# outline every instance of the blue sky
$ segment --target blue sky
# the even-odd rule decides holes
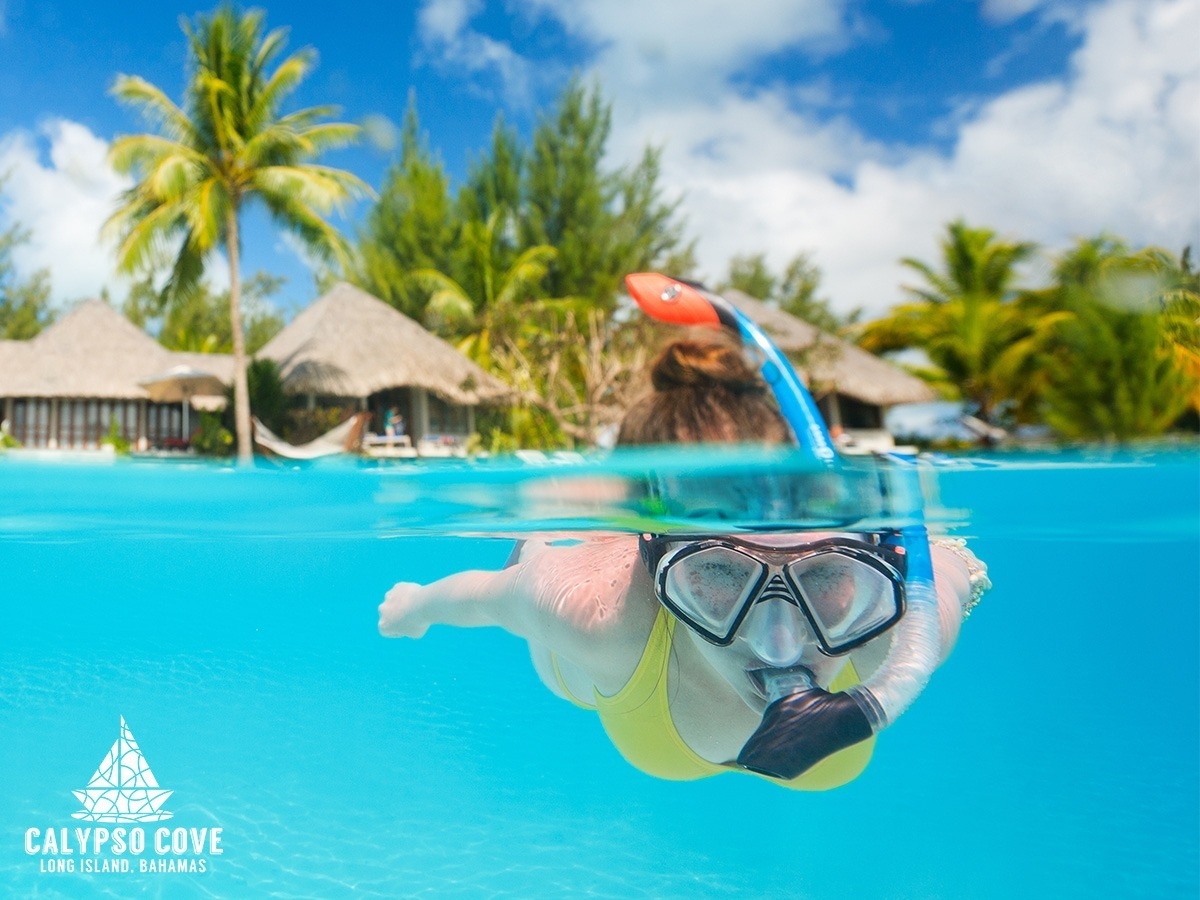
[[[648,142],[664,146],[664,186],[681,201],[706,276],[719,279],[733,253],[764,252],[780,270],[797,251],[810,252],[825,272],[825,291],[837,307],[879,310],[900,299],[900,256],[933,257],[940,228],[957,215],[1057,250],[1075,237],[1111,230],[1137,243],[1162,243],[1176,251],[1200,232],[1200,0],[747,0],[739,5],[720,0],[425,0],[419,3],[358,2],[331,14],[328,3],[266,4],[269,25],[290,27],[292,48],[312,45],[321,55],[318,69],[295,96],[295,104],[337,103],[348,121],[379,115],[399,123],[412,89],[429,139],[455,180],[487,142],[498,110],[525,133],[574,71],[597,80],[613,104],[612,164],[633,160]],[[203,9],[158,2],[89,3],[82,0],[0,0],[0,170],[12,173],[0,202],[0,219],[22,221],[34,235],[16,259],[23,272],[48,265],[61,302],[96,293],[107,283],[118,298],[124,291],[96,234],[122,184],[103,162],[107,143],[117,134],[141,130],[140,122],[106,95],[117,72],[142,75],[178,99],[183,81],[184,42],[177,20]],[[311,279],[299,255],[258,215],[246,227],[247,264],[290,278],[281,303],[291,309],[312,299]],[[377,186],[391,156],[385,147],[363,146],[328,158]],[[360,203],[342,224],[352,232],[367,207]]]

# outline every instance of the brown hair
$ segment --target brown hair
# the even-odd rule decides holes
[[[623,445],[682,443],[791,442],[791,431],[771,400],[767,386],[748,361],[740,345],[720,334],[674,340],[664,348],[651,366],[652,392],[634,403],[623,418],[616,443]]]

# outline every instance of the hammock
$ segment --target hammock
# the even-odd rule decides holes
[[[347,420],[326,433],[303,445],[293,445],[280,438],[267,428],[257,417],[253,418],[254,430],[254,441],[261,447],[279,456],[291,459],[312,459],[355,451],[358,447],[361,437],[362,426],[369,415],[360,413]]]

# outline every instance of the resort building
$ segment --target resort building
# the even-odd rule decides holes
[[[98,449],[114,425],[120,437],[139,449],[185,446],[188,437],[185,419],[192,409],[218,409],[224,406],[223,390],[232,383],[233,364],[230,355],[176,352],[168,350],[101,300],[84,302],[30,341],[0,341],[0,415],[10,434],[27,448]],[[475,431],[475,406],[506,400],[511,391],[451,346],[380,300],[344,282],[310,305],[256,355],[278,363],[285,390],[306,407],[331,406],[351,412],[371,412],[375,430],[381,431],[386,410],[393,409],[404,419],[404,446],[454,449]],[[201,392],[188,392],[187,383],[179,384],[171,401],[156,402],[160,385],[172,383],[174,374],[186,372],[196,385],[209,385]]]
[[[403,425],[405,443],[432,451],[437,447],[456,447],[475,431],[475,410],[478,405],[504,402],[511,394],[510,389],[446,342],[382,301],[349,283],[339,283],[300,313],[256,355],[277,362],[286,392],[303,397],[310,408],[321,404],[372,412],[373,431],[382,431],[387,410],[396,410]]]
[[[845,435],[845,440],[867,449],[886,449],[893,441],[884,426],[884,416],[888,408],[897,404],[929,402],[938,398],[929,385],[897,366],[777,308],[734,289],[728,289],[721,295],[760,326],[790,359],[798,374],[809,388],[832,432]]]
[[[221,409],[234,370],[230,355],[168,351],[105,302],[87,300],[30,341],[0,341],[0,416],[10,434],[27,448],[98,449],[112,430],[138,449],[182,447],[187,444],[191,409]],[[373,439],[400,454],[454,452],[474,433],[477,406],[506,402],[512,391],[447,343],[382,301],[349,284],[340,283],[305,309],[256,355],[277,362],[284,388],[300,409],[334,408],[343,419],[361,411],[370,413],[370,431],[383,432],[386,419],[396,423],[394,440]],[[888,446],[892,438],[883,428],[883,414],[891,405],[936,399],[928,385],[897,367],[776,308],[732,289],[723,295],[767,331],[788,356],[811,389],[831,429],[863,447]]]
[[[232,378],[232,359],[226,355],[176,352],[169,351],[103,301],[89,299],[32,339],[24,341],[0,340],[0,417],[10,434],[26,447],[53,449],[98,449],[115,424],[118,435],[138,448],[181,446],[184,442],[184,402],[156,402],[143,382],[176,367],[199,368],[227,384]],[[188,398],[192,407],[205,406],[205,399]],[[208,397],[208,405],[220,405],[224,398]]]

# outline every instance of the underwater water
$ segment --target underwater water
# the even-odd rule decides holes
[[[848,786],[823,794],[796,793],[736,773],[685,784],[657,781],[630,767],[609,744],[595,716],[556,699],[538,683],[522,642],[496,630],[434,628],[419,642],[379,637],[375,607],[396,580],[428,581],[467,567],[499,568],[513,545],[498,535],[540,518],[546,527],[604,528],[622,523],[585,492],[562,504],[558,471],[496,467],[259,469],[238,471],[179,464],[60,465],[0,458],[0,894],[17,897],[340,897],[565,895],[683,897],[1195,897],[1200,884],[1200,455],[1181,451],[1133,456],[1006,457],[936,470],[937,514],[988,563],[995,587],[965,626],[957,648],[912,709],[881,737],[869,769]],[[172,819],[122,826],[76,820],[78,798],[118,737],[122,717],[163,789]],[[143,829],[144,850],[114,852],[112,831]],[[81,848],[75,828],[93,828]],[[95,828],[111,832],[97,849]]]

